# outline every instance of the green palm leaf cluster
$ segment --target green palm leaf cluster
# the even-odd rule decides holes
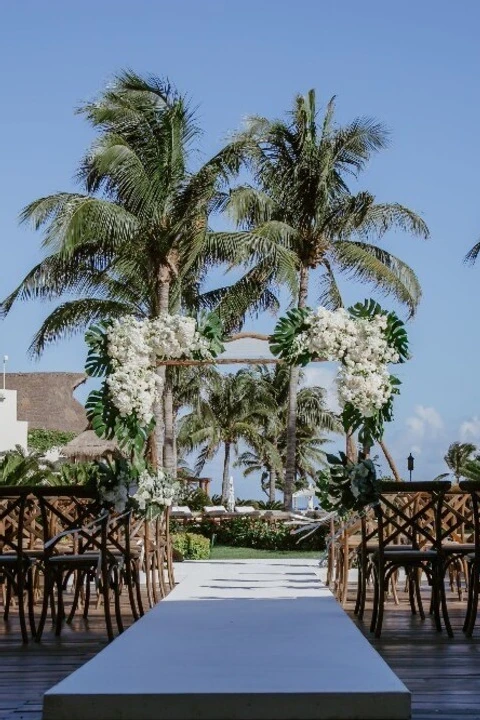
[[[236,466],[242,466],[245,476],[259,476],[262,490],[267,493],[271,502],[275,502],[277,489],[283,491],[286,454],[286,418],[288,407],[289,369],[284,366],[276,366],[273,370],[260,366],[249,371],[241,370],[235,374],[222,374],[212,371],[208,380],[204,384],[200,399],[193,403],[192,411],[180,419],[179,443],[183,452],[199,451],[195,468],[197,473],[201,472],[206,462],[213,459],[219,451],[223,452],[222,499],[225,503],[228,497],[230,470],[232,463],[232,453],[237,456]],[[324,392],[320,387],[304,387],[299,391],[298,412],[298,433],[296,475],[296,485],[298,489],[305,487],[309,479],[315,479],[318,468],[324,464],[325,432],[341,432],[340,420],[325,407]],[[248,447],[240,453],[241,445]]]
[[[471,443],[462,443],[458,441],[451,443],[444,457],[446,463],[457,484],[461,478],[476,480],[480,479],[480,457],[476,455],[477,447]]]

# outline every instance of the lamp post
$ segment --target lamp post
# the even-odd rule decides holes
[[[414,458],[411,453],[410,453],[407,459],[407,466],[409,473],[409,477],[410,483],[412,480],[412,472],[414,469]]]

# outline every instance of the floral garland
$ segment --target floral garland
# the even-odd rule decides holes
[[[322,307],[314,311],[308,308],[291,310],[276,326],[270,346],[273,353],[291,364],[307,365],[311,360],[340,361],[340,366],[336,379],[339,399],[343,409],[342,418],[345,430],[355,430],[362,425],[367,428],[368,439],[381,437],[383,430],[383,420],[391,420],[393,396],[398,393],[399,380],[388,372],[387,364],[403,362],[408,358],[408,340],[403,324],[393,312],[386,313],[375,301],[369,300],[358,304],[347,310],[342,308],[332,311]]]
[[[139,320],[130,315],[113,321],[106,331],[107,341],[107,351],[110,358],[112,371],[106,378],[112,401],[122,417],[135,413],[141,424],[148,425],[153,417],[153,408],[164,383],[155,371],[158,360],[184,358],[211,359],[213,355],[207,338],[201,335],[197,328],[196,319],[187,317],[165,314],[153,320]]]
[[[156,370],[159,361],[171,359],[211,360],[223,351],[221,322],[212,314],[202,317],[199,322],[192,318],[164,313],[156,319],[138,319],[132,316],[127,316],[91,327],[85,335],[89,350],[86,363],[86,374],[95,377],[104,377],[102,388],[91,392],[86,403],[87,415],[95,432],[101,437],[116,438],[121,446],[140,455],[146,440],[153,427],[154,407],[162,391],[163,381]]]

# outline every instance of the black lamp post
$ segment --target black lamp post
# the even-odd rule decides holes
[[[409,473],[409,477],[410,483],[412,480],[412,472],[414,469],[414,458],[411,453],[410,453],[407,459],[407,466]]]

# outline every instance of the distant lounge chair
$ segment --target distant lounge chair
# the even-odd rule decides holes
[[[252,506],[245,505],[243,506],[236,506],[235,508],[235,512],[239,514],[243,514],[245,515],[253,513],[257,512],[256,511],[256,509]]]
[[[171,511],[171,515],[174,516],[179,516],[188,517],[192,516],[192,512],[190,508],[187,506],[172,506]]]
[[[204,512],[207,514],[222,514],[227,512],[226,508],[222,505],[218,505],[216,506],[208,506],[204,507]]]

